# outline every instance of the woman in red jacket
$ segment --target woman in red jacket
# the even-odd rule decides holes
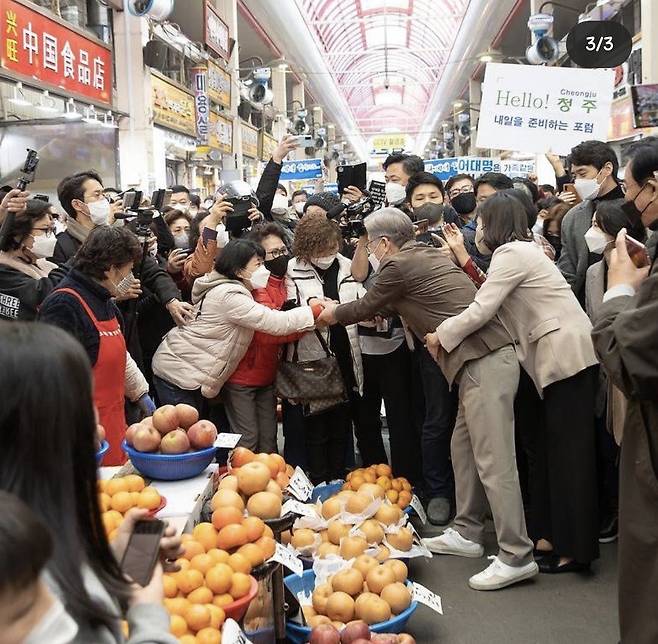
[[[222,389],[222,398],[233,433],[243,434],[238,444],[257,452],[277,453],[277,433],[276,400],[274,385],[282,345],[299,339],[300,335],[284,336],[275,336],[255,331],[251,344],[239,365]],[[270,308],[280,310],[287,299],[285,279],[290,253],[284,242],[284,233],[278,224],[268,223],[254,230],[250,237],[265,250],[265,267],[271,272],[266,287],[252,291],[256,301]]]

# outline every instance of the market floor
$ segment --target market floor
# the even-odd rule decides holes
[[[412,578],[441,596],[444,614],[440,615],[421,605],[410,622],[408,630],[420,644],[443,642],[450,644],[616,644],[618,640],[618,627],[616,595],[617,549],[615,544],[601,545],[601,557],[593,566],[590,574],[540,575],[533,580],[496,592],[480,592],[469,589],[467,579],[485,567],[488,560],[435,555],[431,560],[417,559],[412,562],[410,571]],[[496,554],[495,535],[492,531],[487,534],[487,555]],[[441,532],[431,528],[425,531],[426,536]]]

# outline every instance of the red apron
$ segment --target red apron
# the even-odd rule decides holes
[[[126,460],[126,456],[120,447],[126,431],[126,423],[124,405],[126,357],[126,343],[118,321],[116,317],[106,321],[99,321],[83,298],[73,289],[63,288],[56,291],[76,296],[99,333],[99,347],[97,360],[93,368],[94,392],[94,402],[98,410],[100,423],[106,429],[106,439],[109,443],[109,449],[103,460],[103,465],[122,465]]]

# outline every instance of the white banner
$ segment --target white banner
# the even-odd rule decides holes
[[[568,154],[572,147],[585,140],[607,140],[614,81],[614,71],[610,69],[588,69],[487,63],[477,132],[477,147],[528,152]]]
[[[210,108],[207,90],[207,68],[203,67],[197,67],[192,69],[194,76],[194,84],[195,102],[197,141],[201,144],[207,144],[209,139],[209,116]]]

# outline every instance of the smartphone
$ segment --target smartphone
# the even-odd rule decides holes
[[[575,205],[581,202],[582,200],[578,194],[573,183],[568,183],[564,185],[564,191],[568,192],[574,195],[576,199],[573,203],[572,205]]]
[[[234,234],[251,226],[251,221],[249,218],[249,212],[254,206],[250,200],[239,200],[235,201],[230,201],[234,211],[227,213],[225,220],[225,227],[228,232]]]
[[[366,181],[367,165],[365,162],[357,165],[346,165],[337,167],[337,173],[338,191],[341,196],[347,187],[352,186],[359,188],[363,193],[366,188]]]
[[[422,234],[427,233],[429,228],[429,222],[427,219],[423,219],[415,222],[414,223],[416,230],[417,233]]]
[[[314,137],[308,133],[303,135],[297,135],[292,137],[297,143],[301,147],[305,147],[309,144],[314,143]]]
[[[650,259],[645,245],[626,234],[626,247],[630,257],[634,264],[638,268],[642,268],[650,264]]]
[[[160,542],[165,530],[165,523],[157,519],[145,520],[136,522],[134,529],[131,535],[121,563],[122,572],[141,586],[145,588],[150,582],[158,559],[160,548]]]

